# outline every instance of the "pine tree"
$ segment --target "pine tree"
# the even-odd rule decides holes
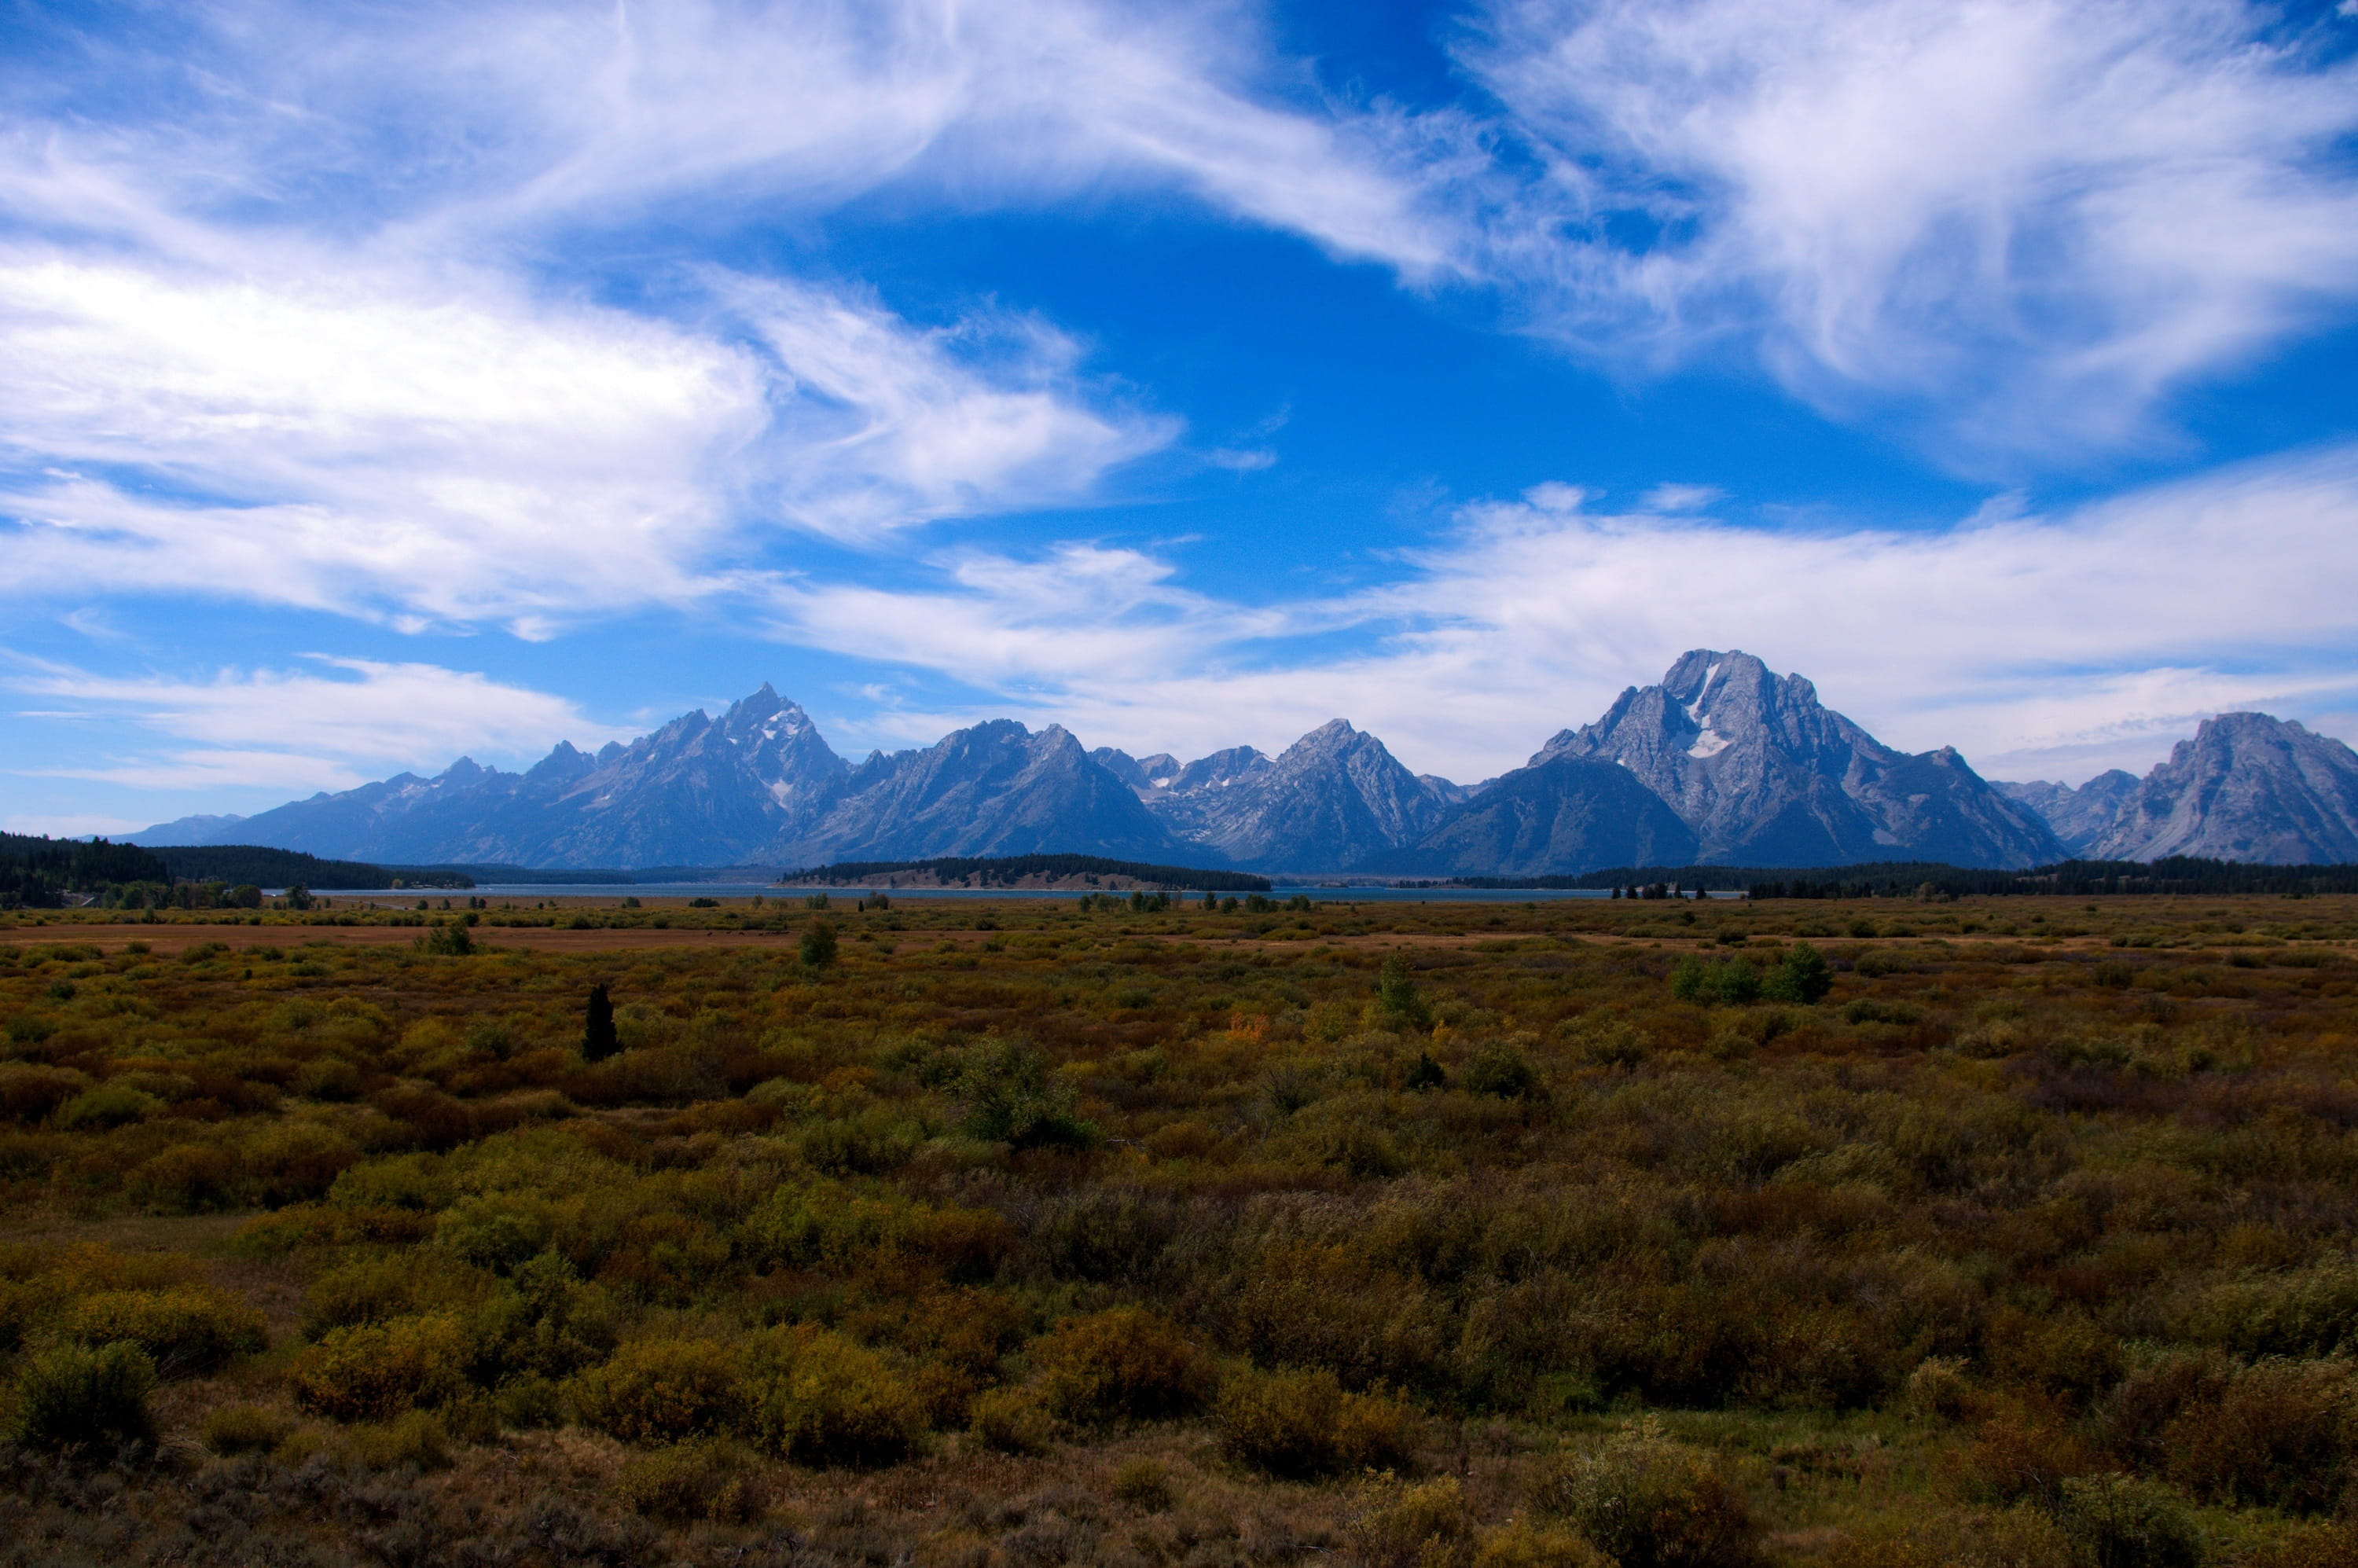
[[[612,1005],[606,985],[600,983],[593,986],[588,1000],[581,1054],[586,1062],[597,1062],[613,1056],[620,1049]]]

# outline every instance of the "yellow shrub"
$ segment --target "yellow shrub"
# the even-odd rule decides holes
[[[1355,1395],[1345,1392],[1330,1372],[1315,1370],[1232,1375],[1222,1388],[1216,1413],[1225,1446],[1238,1460],[1282,1477],[1314,1478],[1359,1469],[1404,1468],[1412,1462],[1420,1424],[1412,1410],[1380,1394]]]
[[[1051,1409],[1072,1420],[1157,1419],[1187,1413],[1202,1407],[1215,1381],[1212,1365],[1167,1318],[1140,1307],[1126,1307],[1065,1320],[1032,1347],[1044,1397]]]
[[[219,1456],[274,1450],[292,1433],[295,1422],[284,1413],[249,1403],[236,1403],[215,1408],[207,1413],[200,1427],[201,1439],[206,1448]]]
[[[1458,1480],[1445,1476],[1418,1486],[1380,1486],[1372,1492],[1368,1507],[1351,1524],[1348,1534],[1359,1558],[1371,1568],[1471,1568],[1474,1552],[1474,1532]]]
[[[751,1358],[754,1432],[771,1450],[806,1464],[865,1466],[892,1464],[906,1456],[924,1432],[923,1406],[915,1389],[878,1354],[837,1334],[804,1326],[766,1336]]]
[[[128,1342],[144,1350],[163,1378],[184,1377],[211,1370],[233,1357],[260,1352],[267,1343],[264,1315],[243,1302],[206,1287],[185,1286],[163,1291],[112,1291],[88,1295],[76,1304],[69,1320],[69,1336],[87,1345]]]
[[[438,1313],[333,1329],[299,1355],[288,1373],[297,1400],[304,1408],[338,1421],[388,1421],[415,1406],[438,1404],[457,1395],[464,1388],[460,1370],[465,1341],[459,1319]]]
[[[763,1479],[751,1456],[741,1446],[724,1440],[693,1440],[632,1457],[622,1468],[617,1488],[622,1500],[639,1513],[676,1524],[706,1519],[727,1523],[744,1523],[761,1515],[767,1502]]]
[[[635,1444],[672,1443],[693,1437],[724,1434],[741,1428],[747,1413],[747,1400],[739,1372],[741,1356],[737,1347],[711,1339],[644,1340],[623,1346],[607,1363],[582,1375],[574,1384],[573,1402],[578,1420],[624,1442]]]
[[[968,1408],[972,1429],[990,1447],[1011,1454],[1041,1454],[1053,1445],[1059,1425],[1033,1390],[1010,1387],[985,1390],[974,1396]]]

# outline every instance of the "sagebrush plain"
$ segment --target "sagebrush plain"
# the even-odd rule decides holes
[[[705,907],[548,899],[533,905],[0,919],[1,1563],[751,1563],[1167,1568],[1341,1561],[1393,1568],[1693,1564],[2320,1564],[2357,1562],[2358,901],[2331,898],[1320,904],[1253,913],[1053,900],[871,902],[844,893]],[[593,987],[611,1000],[611,1040],[584,1034]]]

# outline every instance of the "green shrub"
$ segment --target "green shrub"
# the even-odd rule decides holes
[[[2201,1540],[2184,1504],[2168,1487],[2117,1473],[2069,1478],[2062,1482],[2055,1519],[2065,1533],[2082,1547],[2096,1568],[2196,1568],[2203,1557]]]
[[[1704,1001],[1709,1000],[1713,990],[1709,968],[1699,957],[1691,953],[1682,957],[1673,968],[1671,978],[1671,990],[1675,999],[1685,1001]]]
[[[746,1391],[741,1379],[741,1348],[721,1342],[703,1339],[655,1339],[624,1345],[608,1362],[579,1376],[573,1387],[573,1410],[582,1423],[633,1444],[666,1444],[696,1437],[724,1435],[742,1428],[749,1411]]]
[[[175,1379],[211,1371],[234,1356],[259,1353],[266,1344],[266,1325],[262,1314],[243,1302],[205,1287],[182,1287],[160,1291],[100,1292],[78,1301],[69,1320],[69,1336],[88,1346],[119,1342],[135,1345],[151,1359],[160,1376]]]
[[[798,956],[805,966],[813,970],[823,970],[836,963],[838,950],[838,936],[832,924],[825,920],[816,920],[804,929],[797,942]]]
[[[1710,977],[1710,992],[1720,1002],[1734,1005],[1747,1005],[1759,999],[1762,991],[1762,980],[1759,971],[1748,958],[1732,957],[1714,967]]]
[[[638,1513],[671,1523],[684,1524],[703,1520],[741,1525],[760,1516],[766,1505],[765,1490],[753,1458],[739,1444],[719,1438],[689,1441],[629,1457],[616,1479],[619,1498]]]
[[[1467,1092],[1506,1098],[1531,1098],[1539,1093],[1538,1075],[1523,1053],[1509,1044],[1501,1042],[1487,1044],[1473,1054],[1462,1073],[1461,1085]]]
[[[240,1402],[217,1407],[206,1413],[200,1428],[201,1442],[210,1452],[223,1457],[275,1450],[295,1429],[294,1420],[283,1412],[249,1403]]]
[[[925,1430],[924,1405],[914,1387],[877,1353],[834,1333],[806,1326],[772,1333],[757,1344],[748,1362],[754,1433],[770,1450],[806,1465],[867,1467],[896,1464],[913,1450]]]
[[[1831,991],[1833,981],[1832,970],[1822,954],[1808,943],[1799,943],[1787,951],[1780,964],[1768,976],[1763,993],[1771,1000],[1813,1006]]]
[[[94,1349],[64,1344],[30,1357],[17,1373],[9,1437],[23,1447],[44,1450],[153,1440],[155,1433],[146,1401],[156,1381],[155,1367],[143,1351],[130,1343],[112,1343]]]
[[[464,1336],[458,1318],[447,1314],[432,1314],[331,1329],[296,1357],[288,1375],[297,1403],[308,1411],[341,1422],[385,1422],[416,1406],[432,1406],[457,1396],[463,1389]]]
[[[1410,968],[1397,955],[1387,957],[1379,975],[1376,1007],[1380,1019],[1391,1027],[1422,1030],[1432,1027],[1431,1010],[1414,984]]]
[[[1670,1440],[1650,1418],[1607,1441],[1602,1447],[1557,1468],[1541,1483],[1537,1498],[1545,1509],[1563,1518],[1622,1568],[1738,1568],[1760,1561],[1756,1529],[1741,1499],[1698,1451]]]
[[[1242,1372],[1224,1380],[1214,1414],[1225,1446],[1233,1458],[1282,1478],[1311,1479],[1359,1470],[1401,1469],[1412,1465],[1421,1423],[1410,1409],[1379,1393],[1347,1394],[1330,1371],[1312,1371]]]
[[[1190,1413],[1203,1407],[1216,1379],[1211,1363],[1168,1319],[1141,1307],[1124,1307],[1062,1321],[1031,1348],[1044,1400],[1058,1414],[1074,1421],[1153,1420]]]
[[[127,1086],[108,1084],[90,1088],[64,1101],[53,1116],[58,1130],[67,1132],[102,1130],[143,1120],[163,1108],[163,1102],[156,1097]]]
[[[2213,1285],[2197,1299],[2181,1330],[2186,1337],[2228,1348],[2247,1356],[2328,1356],[2358,1349],[2358,1261],[2343,1256],[2294,1270],[2250,1273]]]
[[[1098,1130],[1076,1115],[1076,1096],[1070,1086],[1051,1079],[1044,1056],[1034,1047],[1011,1040],[993,1039],[978,1045],[959,1076],[955,1090],[967,1106],[966,1128],[969,1135],[986,1141],[1009,1143],[1018,1148],[1054,1146],[1089,1147],[1098,1141]]]

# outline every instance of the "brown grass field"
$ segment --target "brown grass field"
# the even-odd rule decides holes
[[[337,907],[294,914],[0,915],[0,1564],[793,1564],[796,1568],[1223,1568],[1326,1562],[1390,1568],[2327,1566],[2358,1561],[2358,900],[2227,898],[1350,903],[1259,914],[904,897],[882,909],[838,892],[828,904],[533,899],[530,907]],[[611,1043],[584,1036],[592,986],[611,996]]]

